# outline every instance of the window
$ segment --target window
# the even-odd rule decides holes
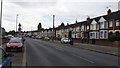
[[[79,31],[79,27],[78,28],[77,26],[76,31]]]
[[[100,31],[100,38],[103,39],[107,39],[108,37],[108,32],[106,31]]]
[[[100,28],[104,28],[104,23],[102,22],[100,22]]]
[[[104,27],[107,28],[108,28],[108,22],[106,22],[108,21],[104,22]]]
[[[87,25],[87,31],[89,29],[89,25]]]
[[[97,29],[96,28],[96,24],[93,24],[93,30]]]
[[[84,31],[84,26],[82,24],[81,30]]]
[[[107,38],[107,31],[105,31],[104,34],[104,38]]]
[[[96,39],[98,35],[97,32],[91,32],[90,35],[91,40],[92,39]]]
[[[96,38],[99,39],[99,32],[96,32]]]
[[[87,29],[85,25],[84,27],[84,31],[88,30]]]
[[[120,23],[117,19],[116,24],[117,27],[118,25],[119,27]]]
[[[75,34],[72,34],[72,38],[75,38]]]
[[[100,38],[103,38],[103,31],[101,31],[100,34]]]
[[[109,27],[113,27],[113,22],[111,20],[109,23]]]
[[[78,32],[76,35],[76,38],[79,38],[80,36]]]
[[[92,38],[94,38],[94,33],[92,31]]]
[[[99,24],[96,24],[96,28],[98,31],[99,28]]]

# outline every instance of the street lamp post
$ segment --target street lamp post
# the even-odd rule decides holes
[[[1,0],[1,8],[0,19],[0,39],[2,38],[2,30],[1,32],[2,28],[1,26],[2,24],[2,7],[3,1]],[[2,41],[1,39],[0,42],[0,47],[2,44],[1,45]]]
[[[53,40],[54,42],[55,34],[55,29],[54,25],[55,19],[55,15],[53,15]]]
[[[17,33],[17,29],[18,17],[19,15],[17,13],[16,18],[16,31]]]
[[[0,19],[0,33],[1,35],[1,31],[2,19],[2,8],[3,0],[1,0],[1,8]]]
[[[1,11],[0,15],[1,13],[0,18],[0,28],[2,24],[2,8],[3,0],[1,0]]]

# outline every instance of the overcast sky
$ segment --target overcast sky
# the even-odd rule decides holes
[[[113,12],[118,10],[118,1],[120,0],[99,0],[101,1],[93,0],[61,0],[3,0],[3,16],[2,27],[4,27],[6,31],[16,30],[16,14],[19,14],[18,19],[18,23],[21,23],[23,29],[22,30],[24,31],[37,30],[37,26],[40,21],[42,23],[42,28],[47,28],[52,27],[52,15],[55,15],[55,28],[63,22],[66,24],[68,23],[70,24],[75,23],[76,20],[80,22],[86,20],[86,19],[89,15],[91,18],[103,15],[105,15],[108,8],[105,7],[109,7],[112,11]]]

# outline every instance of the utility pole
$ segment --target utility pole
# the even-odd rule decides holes
[[[1,29],[2,21],[2,7],[3,1],[1,0],[1,8],[0,19],[0,27]]]
[[[54,25],[55,19],[55,15],[53,15],[53,40],[54,42],[55,34],[55,29]]]
[[[16,31],[17,33],[17,29],[18,17],[19,15],[17,13],[16,18]]]
[[[1,8],[0,19],[0,38],[2,38],[2,30],[1,32],[2,28],[1,26],[2,24],[2,7],[3,1],[1,0]],[[3,40],[0,40],[0,47],[2,44],[1,45],[2,41]]]
[[[53,15],[53,30],[54,28],[54,27],[55,15]]]

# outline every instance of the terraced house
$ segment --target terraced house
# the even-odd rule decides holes
[[[68,37],[68,33],[71,29],[72,33],[72,37],[73,37],[75,42],[88,43],[103,45],[108,45],[108,46],[112,44],[110,43],[112,42],[108,41],[108,36],[112,34],[117,32],[118,33],[120,34],[120,11],[112,12],[111,12],[110,8],[107,12],[107,14],[105,15],[94,18],[90,18],[89,16],[86,20],[87,21],[77,22],[76,20],[76,23],[65,26],[60,27],[56,27],[60,29],[56,30],[57,33],[55,34],[59,34],[59,38],[60,37],[64,37],[64,36]],[[56,36],[57,38],[58,36],[58,35]]]
[[[44,29],[39,32],[34,32],[35,36],[36,35],[38,34],[40,37],[44,37],[46,36],[51,37],[55,37],[59,39],[61,39],[63,37],[68,37],[69,31],[72,31],[72,37],[74,40],[74,42],[83,43],[95,44],[102,45],[112,46],[112,44],[108,39],[109,35],[113,34],[115,33],[120,34],[120,10],[119,10],[115,12],[111,12],[110,8],[109,10],[108,10],[106,15],[98,16],[100,17],[91,18],[89,17],[85,19],[87,20],[80,22],[75,21],[75,23],[73,24],[65,25],[61,25],[57,27],[53,30],[53,28],[45,29]]]

